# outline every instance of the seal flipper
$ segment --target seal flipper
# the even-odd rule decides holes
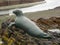
[[[15,22],[11,22],[8,27],[11,31],[12,29],[12,27],[15,26]]]
[[[52,39],[52,36],[46,33],[38,36],[40,37],[38,38],[50,39]]]

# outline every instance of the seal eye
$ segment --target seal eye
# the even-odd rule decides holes
[[[12,12],[17,15],[22,15],[23,14],[21,10],[16,10]]]

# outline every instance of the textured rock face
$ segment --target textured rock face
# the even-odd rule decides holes
[[[42,0],[8,0],[4,1],[6,0],[1,0],[0,2],[0,6],[5,6],[18,4],[24,3],[28,3],[40,1],[44,1]]]
[[[8,34],[4,34],[2,38],[4,42],[5,41],[5,43],[7,45],[10,44],[11,42],[8,43],[8,40],[15,40],[12,43],[14,43],[14,45],[60,45],[60,34],[54,33],[53,32],[50,32],[54,38],[54,39],[48,40],[48,39],[43,39],[41,38],[41,39],[36,38],[29,35],[25,32],[22,30],[15,27],[16,28],[10,31],[9,29],[8,32],[7,32]],[[41,18],[36,21],[33,22],[37,23],[38,26],[42,29],[42,28],[45,28],[45,29],[43,29],[45,31],[45,29],[48,30],[51,27],[53,28],[54,25],[52,25],[52,22],[56,22],[54,23],[55,24],[55,23],[59,25],[56,27],[55,28],[59,28],[60,29],[60,17],[52,17],[48,19],[52,20],[51,22],[47,19],[46,20],[48,20],[48,21],[45,21],[45,19],[43,19],[44,21],[42,21],[42,19]],[[8,30],[3,28],[1,29]],[[13,22],[14,20],[10,21]],[[9,22],[9,20],[6,21]],[[43,22],[42,24],[41,22]],[[47,29],[46,27],[48,27]],[[10,36],[10,38],[8,38]],[[51,26],[50,26],[51,23]],[[7,40],[6,40],[7,37]],[[4,36],[6,36],[4,37]],[[45,22],[44,21],[45,21]],[[43,27],[44,26],[44,27]],[[14,27],[13,28],[14,28]],[[1,31],[1,30],[0,30]],[[11,35],[10,34],[11,34]],[[5,39],[5,40],[4,40]],[[7,44],[6,43],[7,43]]]

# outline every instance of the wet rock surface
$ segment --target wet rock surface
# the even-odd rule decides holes
[[[4,21],[4,25],[3,23],[2,26],[6,25],[6,26],[1,28],[1,32],[2,32],[1,34],[2,40],[4,43],[4,45],[10,45],[8,44],[13,45],[60,45],[60,33],[53,32],[49,32],[48,29],[60,29],[60,17],[52,17],[48,19],[40,18],[36,20],[37,21],[31,20],[33,21],[44,31],[47,33],[51,34],[52,38],[53,39],[46,39],[33,37],[27,34],[27,33],[20,29],[15,27],[14,25],[12,28],[12,30],[11,30],[6,27],[12,22],[14,22],[13,18],[12,21],[10,19],[5,22]],[[7,22],[9,22],[9,24],[7,26]],[[3,32],[3,31],[4,31],[5,32]]]

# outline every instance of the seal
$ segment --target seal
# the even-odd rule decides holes
[[[9,24],[11,25],[9,26],[14,25],[19,28],[22,29],[30,35],[34,37],[41,38],[50,38],[52,37],[48,34],[44,32],[32,21],[28,18],[23,15],[22,11],[18,10],[16,10],[12,12],[16,15],[16,17],[15,22],[11,24]]]

